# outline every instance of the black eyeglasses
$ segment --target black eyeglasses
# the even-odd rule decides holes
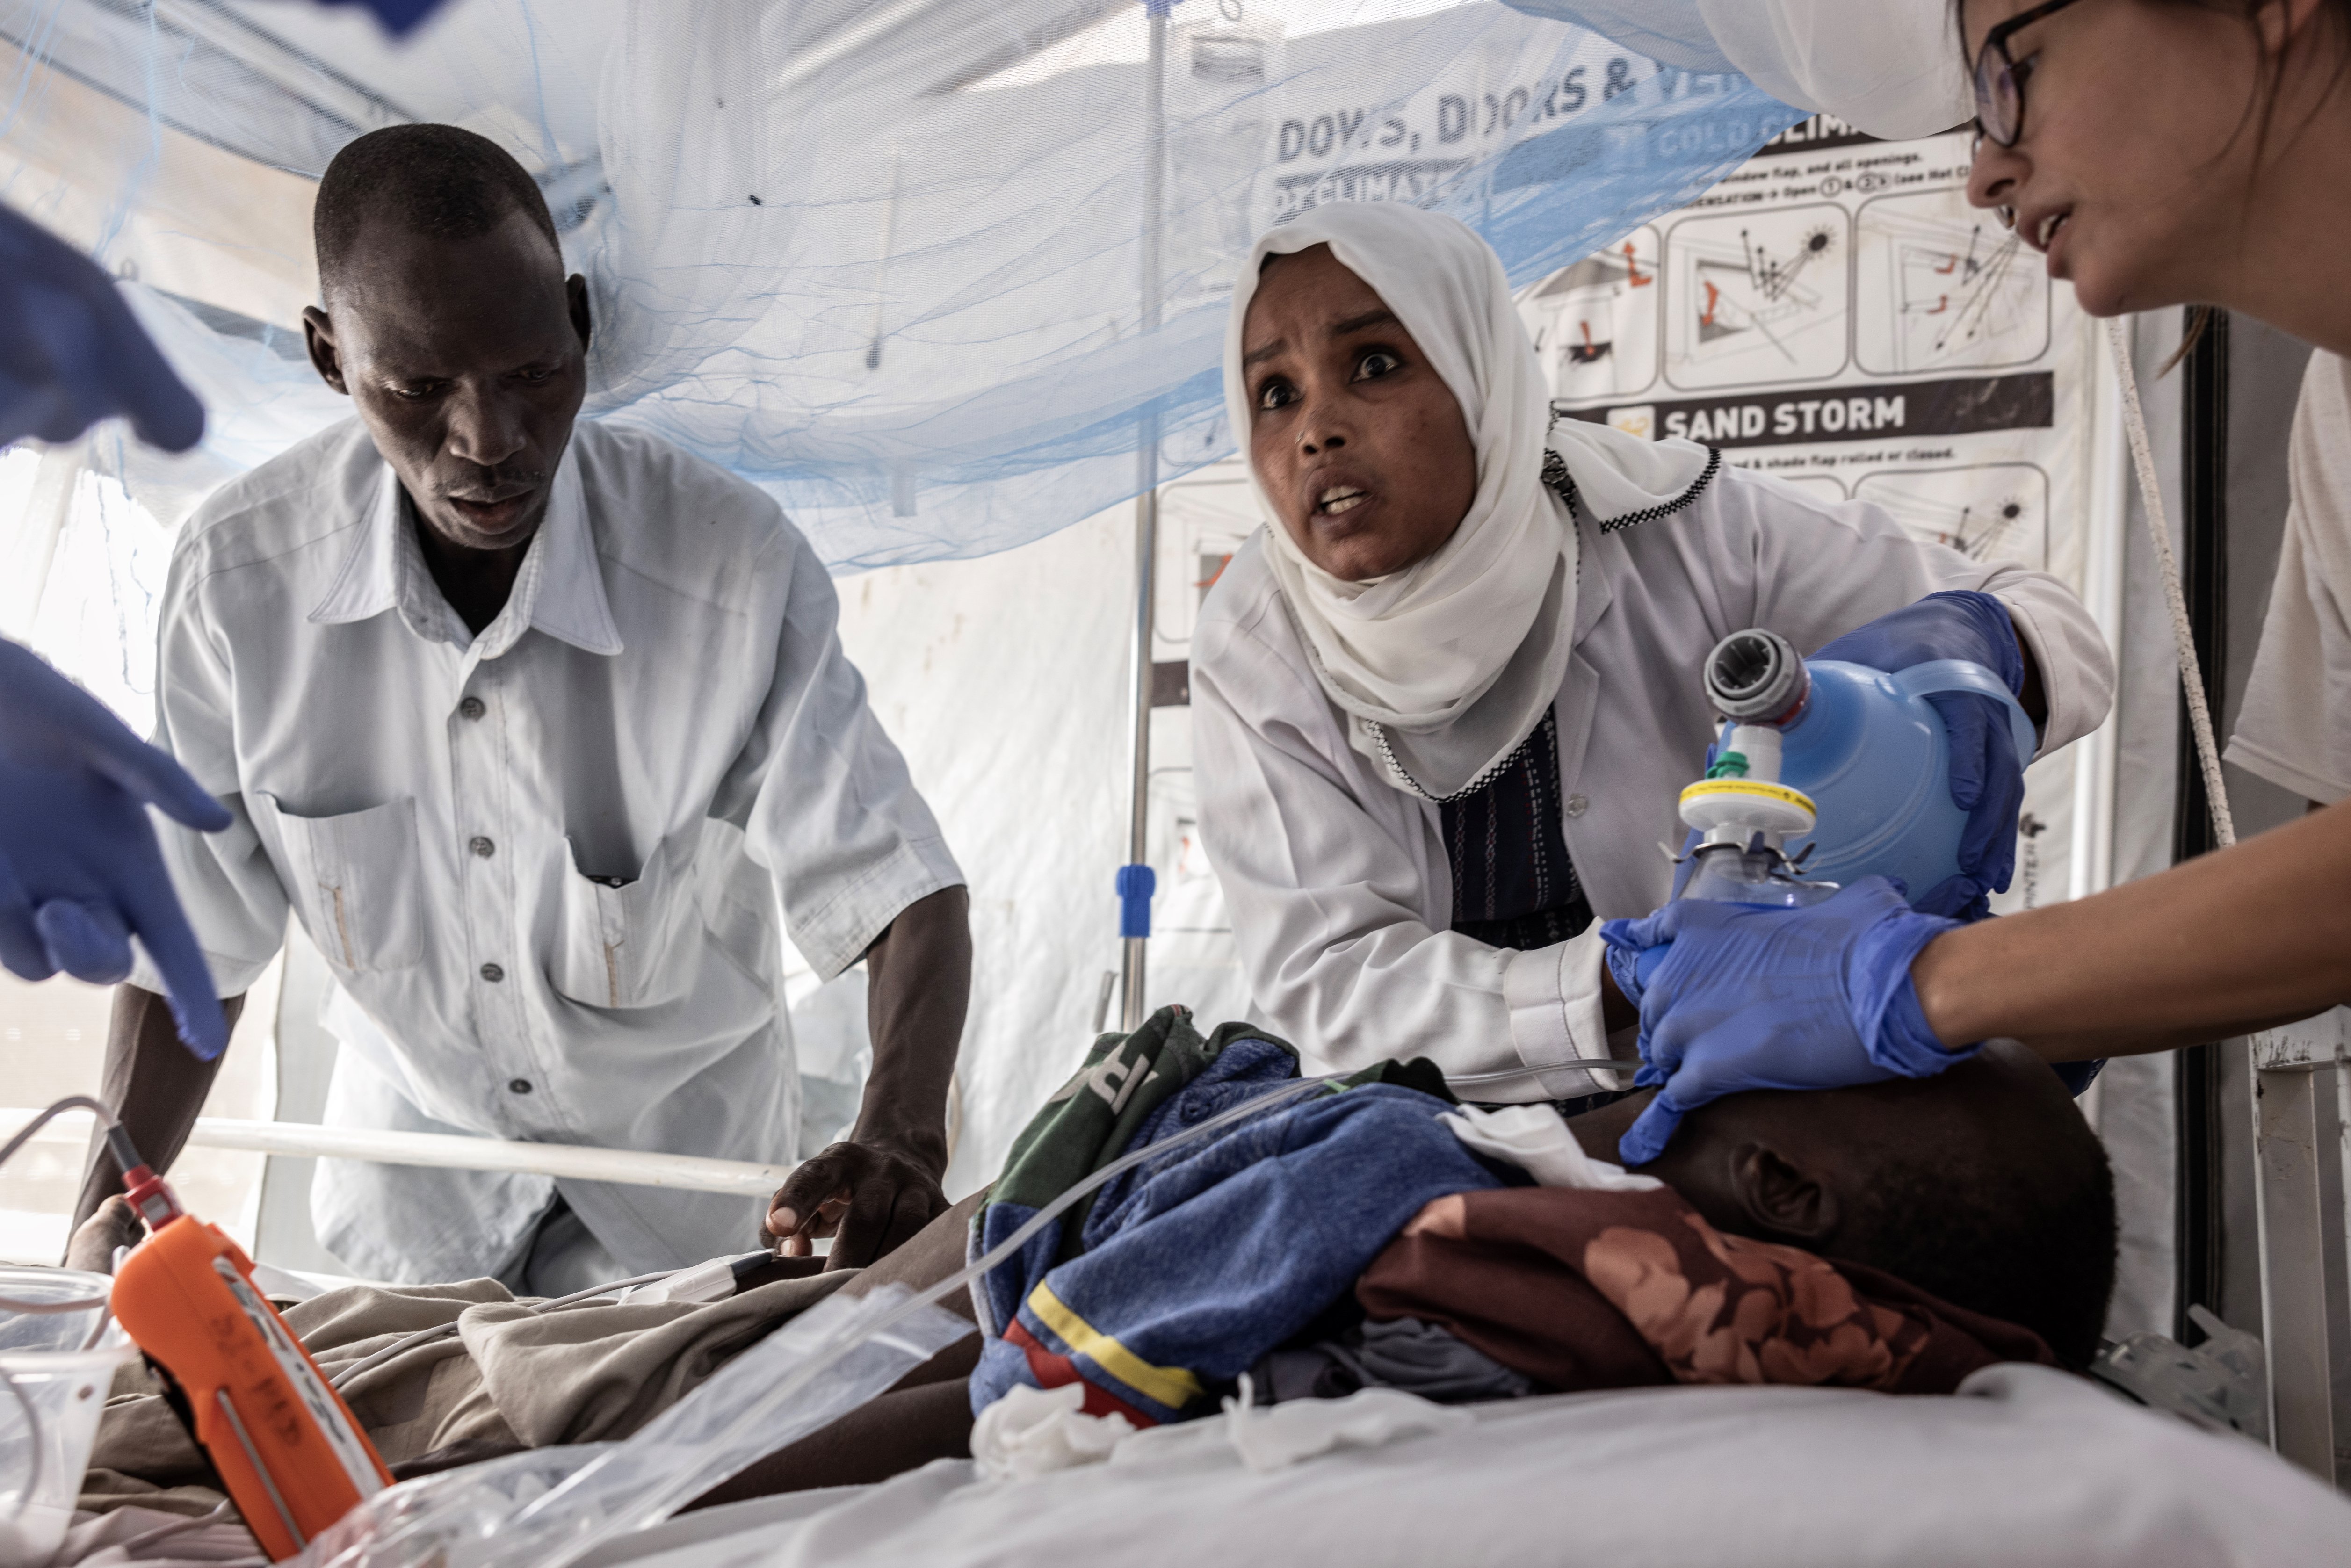
[[[2011,148],[2022,135],[2025,85],[2032,70],[2032,59],[2017,61],[2009,54],[2008,40],[2018,31],[2074,4],[2077,0],[2047,0],[1992,27],[1977,54],[1973,67],[1973,88],[1979,133],[1997,145]]]

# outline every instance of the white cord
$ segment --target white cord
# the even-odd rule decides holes
[[[110,1108],[89,1096],[68,1095],[50,1104],[0,1147],[0,1165],[8,1161],[53,1119],[69,1109],[82,1109],[93,1113],[107,1126],[119,1129],[120,1124]],[[106,1309],[110,1297],[102,1295],[50,1301],[32,1301],[0,1296],[0,1311],[26,1315],[41,1315],[84,1312],[94,1306]],[[104,1312],[91,1333],[89,1349],[106,1322]]]
[[[2107,318],[2105,327],[2121,388],[2126,427],[2168,611],[2185,695],[2217,841],[2221,849],[2234,845],[2236,838],[2201,671],[2138,392],[2125,318]]]

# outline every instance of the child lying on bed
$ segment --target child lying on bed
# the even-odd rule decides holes
[[[990,1275],[975,1305],[983,1331],[881,1399],[725,1484],[710,1501],[872,1478],[966,1449],[972,1416],[1017,1385],[1082,1385],[1085,1410],[1142,1426],[1212,1412],[1245,1370],[1259,1398],[1343,1393],[1376,1382],[1440,1399],[1677,1383],[1790,1383],[1946,1394],[1979,1367],[2011,1359],[2082,1366],[2095,1351],[2113,1279],[2116,1227],[2107,1162],[2067,1092],[2036,1056],[1993,1046],[1955,1075],[1825,1092],[1740,1094],[1697,1113],[1640,1190],[1525,1186],[1526,1175],[1473,1155],[1447,1123],[1441,1084],[1395,1066],[1341,1092],[1323,1092],[1144,1164],[1094,1194]],[[1164,1012],[1132,1037],[1105,1042],[1022,1134],[1001,1177],[849,1288],[941,1279],[1093,1168],[1294,1078],[1287,1050],[1232,1026],[1204,1042],[1181,1018]],[[1646,1102],[1644,1094],[1570,1121],[1590,1172]]]
[[[708,1500],[875,1479],[966,1449],[975,1413],[1019,1385],[1082,1384],[1087,1409],[1144,1426],[1210,1412],[1247,1372],[1258,1398],[1334,1394],[1381,1383],[1442,1399],[1682,1382],[1823,1383],[1897,1392],[1948,1392],[1977,1367],[2014,1358],[2080,1365],[2095,1351],[2113,1275],[2115,1213],[2104,1153],[2045,1063],[1995,1049],[1938,1078],[1825,1092],[1740,1094],[1697,1112],[1640,1188],[1541,1186],[1461,1141],[1436,1076],[1394,1066],[1339,1092],[1325,1089],[1146,1163],[1093,1195],[991,1274],[972,1311],[987,1331],[947,1350],[890,1393],[721,1486]],[[1107,1040],[1024,1133],[999,1180],[845,1287],[935,1281],[1099,1165],[1295,1079],[1288,1049],[1231,1025],[1206,1041],[1172,1009],[1133,1036]],[[1604,1156],[1645,1101],[1640,1095],[1568,1124],[1582,1149]],[[486,1457],[497,1445],[478,1442],[447,1458]]]

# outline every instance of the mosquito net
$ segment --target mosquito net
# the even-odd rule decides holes
[[[1332,200],[1410,200],[1457,214],[1489,236],[1516,280],[1533,279],[1697,195],[1797,115],[1703,47],[1663,45],[1708,37],[1694,0],[1528,15],[1483,0],[455,0],[404,43],[358,14],[253,0],[0,0],[0,64],[7,67],[0,195],[90,249],[128,284],[150,329],[214,410],[204,447],[180,460],[102,440],[89,457],[168,523],[214,485],[349,412],[303,360],[298,314],[315,296],[308,218],[316,179],[340,144],[399,120],[449,120],[485,132],[518,156],[549,194],[570,263],[591,281],[597,322],[590,414],[640,423],[771,489],[839,568],[989,552],[1035,538],[1228,451],[1217,382],[1217,340],[1235,267],[1257,230]],[[1567,17],[1589,10],[1605,26],[1706,67],[1660,63]]]

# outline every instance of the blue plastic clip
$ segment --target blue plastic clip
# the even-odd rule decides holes
[[[1151,901],[1155,891],[1155,873],[1148,864],[1122,865],[1116,872],[1115,889],[1121,902],[1120,932],[1122,938],[1147,938],[1150,935]]]

